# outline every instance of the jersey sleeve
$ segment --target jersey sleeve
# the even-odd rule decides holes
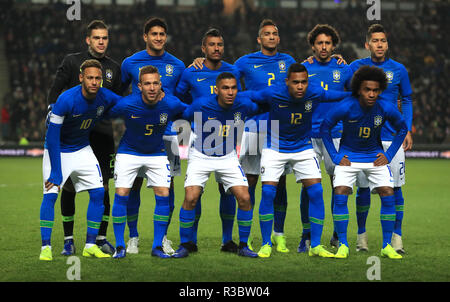
[[[312,86],[314,87],[312,92],[318,95],[319,99],[319,101],[324,102],[332,102],[339,101],[347,97],[351,96],[351,92],[347,91],[333,90],[332,89],[326,90],[324,89],[320,86]]]
[[[386,118],[393,127],[397,132],[393,139],[391,144],[385,152],[386,157],[390,163],[397,152],[402,145],[408,131],[407,125],[403,117],[397,109],[392,104],[386,103],[384,107],[386,114]]]
[[[122,95],[126,92],[130,85],[132,80],[129,71],[129,67],[128,58],[122,62],[121,69],[121,93]]]
[[[202,103],[201,99],[196,99],[198,100],[194,100],[193,103],[186,107],[186,108],[182,114],[182,116],[181,118],[189,121],[193,121],[195,112],[200,111],[201,103]]]
[[[177,98],[175,96],[173,102],[171,102],[171,109],[173,113],[173,117],[172,119],[173,121],[178,119],[182,117],[184,112],[188,107],[188,106]]]
[[[259,104],[265,104],[270,103],[274,94],[274,88],[273,90],[271,86],[261,90],[252,90],[244,91],[242,92],[243,96],[247,97],[253,101]]]
[[[407,70],[404,66],[402,66],[401,71],[400,89],[400,93],[402,97],[401,101],[402,107],[402,111],[405,121],[407,125],[408,131],[412,130],[413,111],[412,98],[412,90]]]
[[[346,107],[340,103],[340,106],[333,107],[329,112],[322,122],[320,129],[320,135],[325,146],[333,162],[337,165],[339,165],[344,155],[339,154],[334,145],[332,135],[331,137],[331,132],[333,128],[337,123],[339,121],[344,119],[346,114]]]
[[[175,94],[177,97],[184,101],[188,99],[188,91],[190,90],[189,75],[190,74],[187,68],[186,70],[184,70],[178,83],[176,87]]]

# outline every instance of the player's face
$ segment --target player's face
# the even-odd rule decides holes
[[[365,107],[372,107],[375,103],[381,91],[379,82],[375,81],[363,81],[360,86],[359,95],[359,100],[361,105]]]
[[[220,37],[207,37],[203,46],[202,44],[202,51],[205,55],[206,59],[212,61],[219,61],[222,59],[224,52],[224,42],[222,38]]]
[[[332,41],[332,37],[324,34],[319,34],[316,38],[312,47],[313,52],[315,56],[319,61],[324,62],[328,62],[335,48]]]
[[[215,90],[215,92],[218,96],[218,104],[224,107],[228,107],[232,105],[236,97],[238,91],[236,79],[223,79],[216,85]]]
[[[89,98],[95,96],[101,86],[102,80],[102,70],[96,67],[89,67],[84,69],[84,71],[80,74],[79,78],[82,86],[82,92],[84,92],[84,95],[88,97]]]
[[[154,26],[149,29],[148,33],[143,36],[145,43],[146,41],[147,48],[151,50],[156,52],[160,52],[164,49],[167,39],[167,35],[163,27],[159,26]]]
[[[149,103],[155,103],[159,98],[161,93],[161,89],[162,85],[160,79],[160,75],[157,73],[150,73],[148,74],[143,74],[141,78],[141,80],[138,84],[138,88],[141,90],[144,102]]]
[[[294,98],[299,99],[299,98],[303,98],[306,92],[308,85],[308,76],[307,72],[292,72],[286,80],[286,84],[288,87],[289,94]]]
[[[365,44],[366,49],[370,51],[372,58],[376,59],[377,60],[384,60],[388,49],[388,45],[387,38],[385,34],[381,32],[375,32],[377,33],[372,33],[371,36],[370,40]]]
[[[258,44],[260,44],[261,48],[269,51],[273,51],[277,49],[277,48],[280,43],[280,38],[279,36],[277,27],[276,27],[272,25],[269,25],[265,26],[261,29],[259,37],[257,39]]]
[[[86,37],[86,42],[91,50],[96,54],[99,56],[103,56],[107,50],[109,38],[108,40],[108,30],[104,29],[93,29],[89,37]]]

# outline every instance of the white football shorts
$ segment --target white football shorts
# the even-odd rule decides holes
[[[238,159],[235,151],[223,156],[208,156],[201,153],[194,148],[192,146],[189,151],[187,171],[186,172],[185,187],[192,186],[201,186],[203,189],[211,173],[214,172],[216,176],[216,180],[221,183],[222,183],[226,192],[232,187],[237,186],[248,186],[247,179]]]
[[[103,187],[103,180],[101,170],[98,162],[90,146],[87,146],[75,152],[61,152],[61,159],[62,181],[60,187],[62,188],[67,179],[70,177],[73,183],[76,192],[79,192]],[[45,148],[43,158],[43,190],[44,194],[53,193],[58,193],[59,189],[56,185],[46,192],[45,188],[45,183],[50,176],[51,170],[51,166],[50,157],[47,149]]]
[[[355,184],[359,174],[362,173],[368,182],[368,186],[364,186],[370,188],[371,193],[377,193],[375,189],[379,187],[393,187],[393,183],[394,185],[392,174],[389,165],[379,166],[374,166],[373,163],[362,163],[352,162],[350,166],[344,166],[336,165],[333,183],[333,187],[343,186],[350,187],[353,191],[353,185]]]
[[[395,155],[389,164],[390,167],[393,175],[394,183],[394,187],[400,187],[404,185],[405,185],[405,153],[402,145],[400,147]],[[384,151],[386,151],[392,143],[392,141],[382,141],[382,143]]]
[[[262,150],[261,165],[261,181],[271,181],[278,182],[280,177],[282,176],[286,168],[286,164],[290,164],[293,170],[297,183],[304,179],[308,179],[321,178],[321,172],[318,160],[317,159],[316,154],[313,149],[308,149],[300,152],[292,153],[283,153],[266,148]]]
[[[335,164],[334,163],[330,157],[328,152],[321,138],[312,138],[312,144],[315,152],[316,152],[319,163],[323,160],[325,168],[326,171],[328,175],[333,175],[334,173]],[[337,151],[338,149],[339,151],[340,138],[333,138],[333,143]]]
[[[143,177],[147,178],[147,187],[170,187],[171,180],[170,165],[166,156],[140,156],[122,153],[117,153],[115,161],[114,179],[116,188],[131,188],[135,179],[139,173]]]

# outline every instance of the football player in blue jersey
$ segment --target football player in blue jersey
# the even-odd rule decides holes
[[[400,253],[404,253],[401,228],[403,219],[404,201],[401,187],[405,184],[405,151],[411,149],[413,142],[411,133],[413,112],[412,105],[412,90],[407,70],[401,63],[395,61],[388,56],[388,47],[387,32],[381,24],[373,24],[367,30],[365,48],[370,51],[370,56],[362,59],[356,60],[350,64],[350,68],[355,71],[360,67],[365,65],[376,66],[384,70],[388,83],[387,87],[381,94],[379,98],[387,101],[396,106],[400,94],[402,114],[408,127],[408,132],[402,146],[390,163],[394,179],[394,189],[396,212],[396,216],[395,227],[392,239],[392,245],[395,250]],[[357,207],[357,213],[358,227],[357,250],[362,247],[367,249],[367,235],[365,228],[367,215],[370,205],[370,193],[368,188],[367,179],[359,177],[358,180]],[[384,126],[381,132],[381,138],[385,151],[389,147],[393,140],[395,131],[388,121]]]
[[[202,45],[201,49],[205,56],[202,69],[197,69],[193,66],[186,69],[183,73],[176,89],[177,96],[184,100],[197,99],[202,96],[210,96],[215,94],[216,77],[223,72],[231,72],[237,79],[239,76],[239,72],[235,66],[222,60],[225,48],[223,36],[218,29],[212,28],[207,30],[202,39]],[[220,201],[219,206],[222,225],[222,251],[236,253],[238,249],[237,245],[232,239],[233,226],[236,213],[236,202],[232,194],[227,194],[223,188],[223,185],[219,183]],[[193,230],[193,236],[192,240],[195,245],[197,244],[197,235],[198,225],[201,214],[201,196],[196,205],[196,218]],[[240,84],[238,81],[238,90],[241,90]],[[196,245],[191,252],[197,249]]]
[[[219,75],[216,80],[215,95],[194,99],[193,103],[184,111],[183,118],[194,123],[194,131],[195,135],[189,151],[185,185],[185,198],[180,211],[180,247],[172,257],[179,258],[187,257],[193,245],[192,236],[195,219],[195,206],[211,173],[215,173],[218,181],[223,184],[225,192],[229,190],[235,197],[238,203],[237,218],[240,242],[238,248],[238,255],[251,258],[259,257],[256,253],[249,249],[247,244],[253,217],[253,212],[246,177],[239,163],[236,151],[237,133],[243,130],[245,118],[259,113],[259,107],[247,97],[238,94],[237,78],[231,73],[225,72]]]
[[[138,86],[140,68],[149,65],[155,66],[159,71],[161,78],[163,91],[167,94],[175,94],[175,90],[185,66],[184,63],[166,51],[165,47],[167,40],[167,25],[164,19],[154,17],[145,22],[143,32],[143,38],[146,43],[146,49],[138,52],[125,59],[122,64],[122,77],[123,89],[127,89],[130,83],[132,84],[132,93],[140,93]],[[140,202],[140,189],[142,184],[143,176],[139,174],[129,196],[127,215],[127,222],[130,232],[127,247],[127,253],[138,253],[138,248],[139,236],[137,228],[138,217]],[[172,214],[174,207],[174,189],[173,185],[174,177],[181,175],[181,170],[179,154],[177,133],[172,130],[172,122],[170,122],[167,128],[164,138],[168,158],[170,163],[172,179],[169,195],[170,209]],[[173,253],[174,251],[171,245],[171,241],[165,236],[163,240],[163,248],[166,253]]]
[[[378,193],[381,200],[380,216],[382,232],[382,242],[381,256],[393,259],[402,259],[401,255],[397,253],[391,245],[392,236],[396,218],[396,214],[393,176],[389,164],[403,143],[408,131],[406,123],[396,105],[379,97],[388,86],[388,80],[383,69],[373,66],[363,66],[356,71],[351,81],[352,96],[345,99],[328,114],[321,126],[321,136],[331,158],[336,165],[334,182],[335,200],[333,215],[340,244],[335,258],[347,258],[349,254],[349,247],[347,239],[347,230],[349,218],[349,213],[347,205],[348,195],[351,194],[353,185],[356,181],[358,173],[363,172],[368,179],[370,191]],[[385,122],[389,122],[395,134],[391,144],[388,148],[383,147],[381,140],[382,131]],[[331,131],[338,121],[343,121],[343,131],[338,152],[332,140]]]
[[[54,220],[54,205],[61,187],[70,176],[76,192],[88,191],[90,199],[87,214],[87,232],[86,243],[82,255],[88,257],[107,258],[112,256],[102,252],[96,244],[96,239],[100,226],[104,210],[103,200],[104,196],[103,179],[99,164],[89,144],[89,136],[97,121],[103,118],[105,112],[121,98],[106,88],[101,88],[102,76],[102,65],[96,59],[88,59],[81,64],[79,79],[81,84],[65,91],[58,98],[51,111],[45,141],[45,149],[43,161],[43,198],[40,210],[40,225],[42,244],[40,260],[52,261],[51,236]]]
[[[116,240],[116,252],[113,258],[123,258],[126,254],[124,236],[125,225],[127,216],[127,204],[132,185],[139,171],[143,172],[147,179],[147,187],[153,187],[156,203],[154,213],[154,235],[152,251],[152,255],[162,258],[171,257],[162,250],[162,241],[167,229],[170,214],[169,201],[169,189],[171,181],[170,166],[166,153],[163,136],[169,123],[179,117],[187,106],[174,96],[162,92],[160,75],[156,67],[149,65],[141,68],[139,76],[140,80],[137,87],[141,90],[141,94],[134,93],[126,97],[118,104],[112,108],[108,114],[113,117],[121,117],[125,120],[126,130],[118,148],[114,175],[116,191],[112,213],[114,229]]]
[[[319,85],[326,90],[330,89],[343,91],[348,87],[352,76],[352,72],[348,65],[340,63],[338,57],[333,57],[333,53],[340,43],[340,37],[335,28],[327,24],[318,24],[307,34],[307,40],[312,49],[313,55],[312,59],[303,62],[308,71],[309,81],[312,84]],[[328,154],[320,136],[320,125],[329,110],[337,104],[335,103],[324,103],[319,103],[312,116],[312,131],[311,136],[313,146],[319,160],[324,162],[324,166],[327,173],[330,177],[331,185],[332,185],[334,170],[334,164]],[[308,207],[309,199],[305,189],[301,189],[301,201],[300,205],[303,230],[302,237],[298,248],[298,252],[306,252],[310,244],[310,226],[308,216]],[[338,146],[342,130],[342,125],[340,122],[333,130],[333,140],[336,146]],[[333,231],[333,236],[330,241],[332,246],[338,247],[337,233]],[[333,193],[331,199],[331,210],[333,207]]]
[[[279,180],[283,173],[286,164],[291,164],[297,183],[301,182],[307,191],[310,200],[309,211],[309,219],[311,223],[311,246],[308,251],[310,256],[331,257],[335,255],[326,250],[321,244],[324,216],[323,190],[321,184],[321,173],[319,164],[312,146],[311,137],[311,122],[313,113],[319,102],[340,100],[351,94],[349,92],[330,90],[325,90],[318,85],[309,85],[307,68],[303,65],[295,62],[289,67],[287,78],[284,84],[272,86],[259,91],[249,91],[250,97],[253,101],[270,105],[269,117],[270,121],[261,160],[262,196],[259,209],[260,225],[262,237],[262,247],[258,253],[258,257],[270,257],[272,250],[271,234],[274,217],[274,201]]]

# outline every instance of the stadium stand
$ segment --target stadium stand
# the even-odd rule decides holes
[[[187,7],[157,6],[154,1],[141,2],[130,6],[82,4],[82,21],[67,21],[66,16],[67,5],[60,2],[44,5],[2,0],[0,6],[3,38],[5,43],[10,85],[10,92],[3,95],[2,114],[2,128],[3,138],[18,142],[22,138],[37,142],[43,141],[45,133],[46,96],[58,65],[67,53],[77,52],[85,49],[83,29],[91,19],[103,19],[110,27],[110,42],[108,55],[119,62],[133,53],[144,48],[142,37],[142,25],[147,18],[154,15],[164,17],[169,25],[168,51],[189,65],[195,57],[201,56],[200,43],[202,34],[210,26],[218,27],[223,30],[226,46],[226,61],[233,62],[241,55],[258,50],[256,39],[258,23],[264,18],[271,18],[279,25],[282,51],[289,53],[300,62],[311,54],[306,38],[307,33],[316,23],[329,23],[338,29],[343,43],[337,50],[349,63],[359,57],[368,55],[363,49],[366,28],[373,22],[366,19],[367,6],[362,4],[335,9],[297,9],[262,7],[252,7],[246,0],[230,15],[223,15],[224,6],[221,1],[202,1],[203,5]],[[389,32],[390,55],[407,67],[414,92],[414,123],[413,136],[416,143],[441,144],[450,142],[450,108],[448,104],[447,80],[449,76],[449,36],[444,34],[448,26],[449,4],[445,1],[427,1],[416,5],[414,10],[382,11],[381,22]]]

